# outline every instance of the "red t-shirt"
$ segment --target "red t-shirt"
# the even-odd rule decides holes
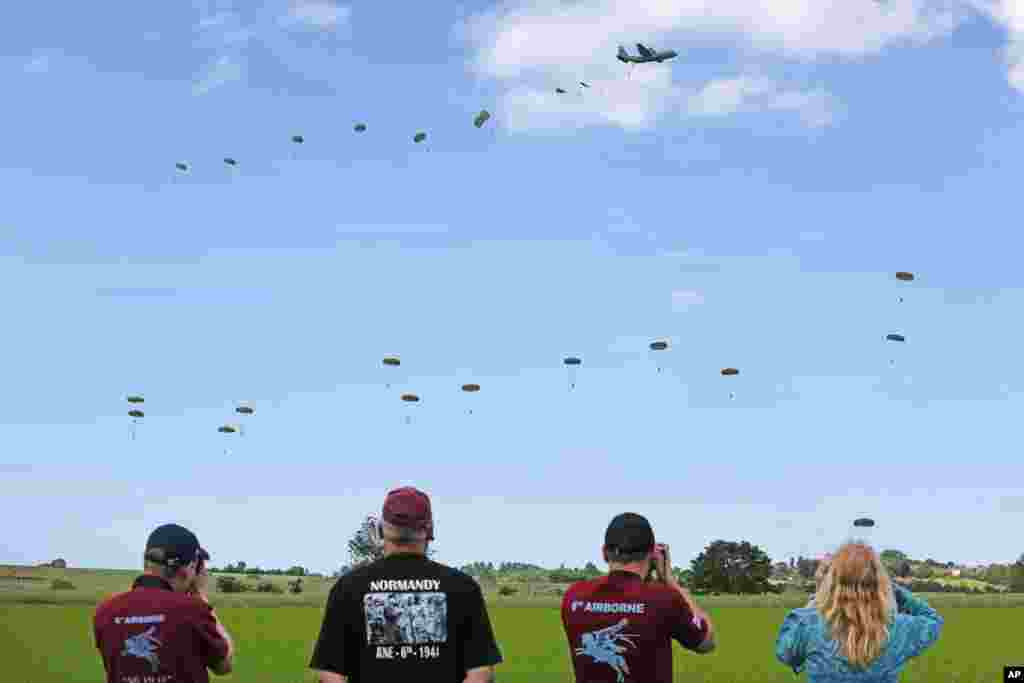
[[[196,597],[172,590],[171,585],[159,577],[145,575],[138,578],[130,591],[113,596],[99,605],[94,616],[95,643],[102,655],[108,683],[209,683],[208,666],[216,665],[227,655],[228,644],[217,632],[211,606]]]
[[[562,618],[571,651],[576,680],[580,683],[672,683],[672,638],[685,648],[693,650],[707,637],[708,624],[693,615],[677,591],[660,582],[645,582],[638,574],[622,571],[613,571],[609,575],[592,580],[577,582],[568,589],[562,601]]]

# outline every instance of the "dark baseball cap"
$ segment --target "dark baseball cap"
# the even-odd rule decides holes
[[[403,487],[390,491],[386,496],[382,511],[382,520],[390,524],[404,528],[427,532],[427,540],[433,540],[433,521],[430,500],[427,494],[413,487]]]
[[[149,551],[160,548],[163,552],[163,559],[160,563],[171,567],[187,565],[198,558],[205,561],[210,559],[208,552],[200,546],[198,539],[191,531],[177,524],[166,524],[157,528],[150,535],[146,543],[147,560],[149,556]]]
[[[605,536],[605,545],[621,553],[635,553],[651,551],[655,544],[655,538],[653,530],[647,519],[641,515],[627,512],[617,515],[611,522],[607,528]]]

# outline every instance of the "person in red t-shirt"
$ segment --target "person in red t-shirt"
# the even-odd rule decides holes
[[[111,597],[98,606],[94,619],[95,644],[101,653],[108,683],[209,683],[208,668],[218,675],[231,673],[234,647],[230,637],[213,612],[207,597],[208,574],[205,565],[210,555],[200,546],[195,534],[178,525],[168,524],[155,529],[146,544],[145,573],[135,580],[131,590]]]
[[[711,652],[716,646],[712,622],[672,574],[668,545],[656,545],[652,527],[642,515],[624,512],[614,518],[607,529],[602,552],[610,570],[608,575],[592,580],[576,582],[565,592],[561,609],[563,625],[569,642],[571,659],[577,683],[672,683],[672,639],[685,648],[701,654]],[[653,568],[657,575],[649,579]]]

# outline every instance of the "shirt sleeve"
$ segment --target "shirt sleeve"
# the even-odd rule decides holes
[[[504,661],[496,642],[481,590],[474,581],[470,591],[466,596],[466,608],[465,617],[462,622],[463,658],[463,667],[467,670],[479,667],[495,665]]]
[[[345,676],[350,674],[350,667],[345,609],[350,605],[340,579],[332,590],[326,605],[321,628],[309,666],[311,669],[336,673]]]
[[[197,609],[197,616],[193,622],[193,626],[198,642],[198,651],[202,660],[207,667],[217,666],[227,656],[228,648],[228,643],[220,634],[217,629],[212,607],[206,604],[201,604]]]
[[[904,661],[920,655],[937,641],[944,623],[944,619],[922,599],[914,596],[910,591],[900,586],[894,586],[899,612],[910,617],[905,650],[901,655],[901,660]]]
[[[704,642],[708,634],[709,624],[693,614],[680,594],[673,591],[671,598],[671,604],[669,618],[671,636],[683,647],[690,650],[696,650],[700,644]]]
[[[804,622],[796,611],[792,611],[787,616],[782,624],[776,645],[776,656],[779,661],[791,667],[796,674],[801,673],[805,664],[807,655],[807,636]]]

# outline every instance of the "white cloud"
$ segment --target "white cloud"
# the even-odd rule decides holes
[[[838,105],[826,91],[783,87],[770,79],[747,76],[717,80],[697,88],[672,82],[673,65],[638,65],[631,70],[614,59],[616,47],[641,40],[653,46],[676,48],[685,62],[687,45],[706,43],[730,46],[759,58],[812,59],[825,56],[856,58],[880,53],[885,47],[906,42],[922,43],[950,33],[961,20],[960,0],[848,0],[840,3],[817,0],[782,0],[770,3],[752,3],[745,0],[582,0],[570,4],[560,0],[519,0],[506,9],[474,15],[456,25],[456,34],[476,49],[473,67],[482,75],[505,82],[508,88],[504,104],[504,120],[511,129],[570,127],[609,124],[630,128],[647,127],[669,111],[710,116],[765,109],[796,113],[807,126],[820,127],[833,123]],[[579,94],[575,85],[581,77],[596,87]],[[560,97],[553,92],[556,86],[571,91]]]
[[[684,311],[691,306],[703,304],[705,300],[703,294],[695,290],[674,290],[671,295],[673,310],[680,311]]]
[[[293,24],[302,23],[323,30],[333,29],[349,20],[351,13],[351,7],[337,5],[333,0],[291,0],[288,14],[282,21],[287,24]]]
[[[1003,26],[1009,34],[1008,41],[1004,54],[1007,71],[1007,79],[1012,88],[1019,90],[1024,90],[1024,0],[968,0],[969,4],[976,9],[987,14],[995,21]]]
[[[206,94],[219,87],[241,79],[244,71],[243,66],[239,59],[228,56],[221,56],[218,60],[208,67],[204,76],[193,85],[193,94],[198,96]]]
[[[688,110],[692,115],[719,116],[751,111],[787,111],[797,113],[807,126],[816,128],[830,125],[839,111],[839,105],[833,96],[823,90],[803,91],[786,89],[774,80],[759,77],[742,76],[734,78],[720,79],[711,82],[688,98]]]

